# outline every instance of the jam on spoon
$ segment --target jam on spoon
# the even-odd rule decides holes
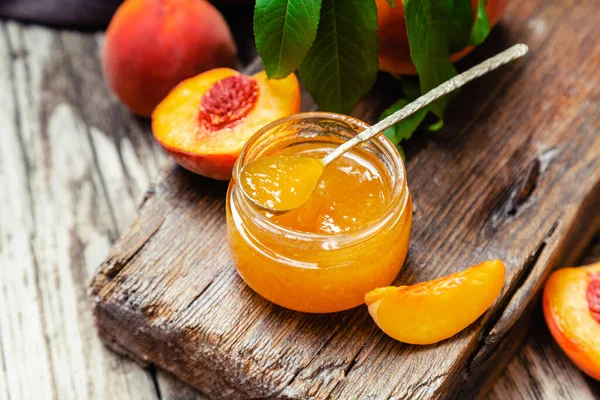
[[[296,157],[280,155],[276,155],[259,159],[248,164],[241,172],[241,185],[247,197],[259,207],[276,212],[283,212],[295,209],[304,204],[309,198],[321,179],[325,166],[320,159],[305,157]]]

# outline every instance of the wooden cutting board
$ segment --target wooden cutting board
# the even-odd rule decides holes
[[[414,198],[414,217],[409,257],[396,283],[408,284],[445,275],[487,259],[500,258],[508,265],[507,280],[501,297],[489,312],[457,336],[433,346],[409,346],[390,339],[375,326],[364,307],[336,314],[312,315],[285,310],[261,298],[244,284],[231,264],[225,240],[224,183],[203,179],[171,164],[148,191],[135,224],[117,242],[90,285],[98,332],[108,346],[145,364],[155,364],[217,399],[264,398],[308,399],[317,398],[408,398],[471,398],[482,392],[507,362],[525,334],[544,279],[552,268],[573,262],[600,228],[600,30],[596,22],[597,6],[596,0],[533,1],[513,2],[503,22],[467,62],[471,65],[517,42],[526,42],[532,50],[527,57],[469,85],[452,105],[444,129],[436,134],[422,133],[406,147],[408,179]],[[373,122],[383,107],[392,100],[391,79],[383,77],[373,91],[355,110],[354,115]]]

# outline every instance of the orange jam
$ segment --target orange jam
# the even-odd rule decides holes
[[[296,209],[280,214],[271,214],[251,203],[237,184],[242,167],[255,160],[278,155],[312,158],[320,158],[367,126],[362,122],[342,115],[323,113],[308,113],[290,117],[266,126],[250,140],[242,152],[235,167],[227,198],[228,243],[233,261],[240,275],[251,288],[265,298],[283,307],[306,312],[333,312],[348,309],[362,304],[365,293],[377,287],[389,285],[400,270],[407,254],[412,212],[410,196],[406,183],[404,167],[397,151],[388,140],[380,136],[349,152],[325,168],[318,184],[306,202]]]
[[[350,151],[341,158],[335,161],[324,170],[319,183],[307,201],[300,207],[282,214],[274,214],[264,213],[266,217],[278,225],[302,232],[331,235],[360,230],[372,224],[390,202],[391,183],[387,174],[379,169],[375,157],[363,151]],[[323,157],[337,146],[330,143],[304,143],[282,150],[277,154],[284,155],[291,155],[318,159]]]
[[[310,197],[321,180],[325,165],[318,158],[304,157],[296,155],[291,156],[280,154],[273,156],[261,158],[246,165],[241,172],[239,181],[241,190],[256,205],[269,211],[278,213],[290,211],[303,205]]]

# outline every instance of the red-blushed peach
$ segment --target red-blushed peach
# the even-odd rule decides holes
[[[404,8],[401,0],[397,1],[394,7],[389,6],[388,0],[376,0],[378,11],[379,65],[381,70],[395,74],[416,74],[416,70],[411,60],[406,28]],[[496,24],[503,14],[506,8],[507,0],[488,0],[486,9],[490,22],[492,26]],[[453,62],[457,61],[468,54],[474,48],[472,46],[453,54],[451,58]],[[471,0],[474,17],[476,12],[478,4],[478,0]]]
[[[205,0],[126,0],[115,13],[107,30],[102,56],[102,62],[105,78],[108,85],[115,94],[133,113],[149,117],[156,105],[181,81],[205,71],[219,67],[234,67],[236,63],[236,47],[228,25],[218,10]]]
[[[152,115],[152,129],[156,140],[171,156],[181,166],[191,171],[210,178],[225,180],[230,179],[233,166],[243,146],[250,137],[266,124],[276,120],[299,112],[301,107],[300,88],[297,78],[293,73],[283,79],[268,79],[264,71],[251,76],[226,68],[220,68],[206,72],[182,82],[157,106]]]

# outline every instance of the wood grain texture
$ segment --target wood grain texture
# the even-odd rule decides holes
[[[444,131],[412,143],[407,150],[408,175],[415,202],[414,222],[409,258],[397,282],[409,283],[434,278],[486,259],[502,258],[508,266],[507,284],[500,300],[487,314],[455,338],[430,347],[405,346],[388,338],[375,327],[364,308],[330,315],[306,315],[279,308],[257,296],[240,280],[230,262],[224,239],[224,186],[173,167],[167,169],[149,192],[132,229],[119,240],[92,283],[94,309],[100,334],[109,346],[144,363],[154,363],[204,391],[212,398],[388,398],[473,397],[489,389],[491,380],[510,359],[530,325],[543,280],[553,267],[574,263],[599,227],[600,193],[599,76],[600,45],[593,1],[537,1],[513,4],[501,27],[469,62],[485,57],[521,40],[531,47],[530,56],[474,83],[456,100]],[[385,103],[377,89],[354,113],[371,122]]]
[[[0,22],[0,167],[0,321],[0,399],[157,399],[157,394],[152,374],[135,364],[107,350],[95,333],[87,295],[87,283],[115,240],[134,219],[138,204],[151,178],[165,158],[148,139],[147,129],[141,126],[111,99],[104,87],[99,69],[98,50],[101,36],[54,31],[7,22]]]

